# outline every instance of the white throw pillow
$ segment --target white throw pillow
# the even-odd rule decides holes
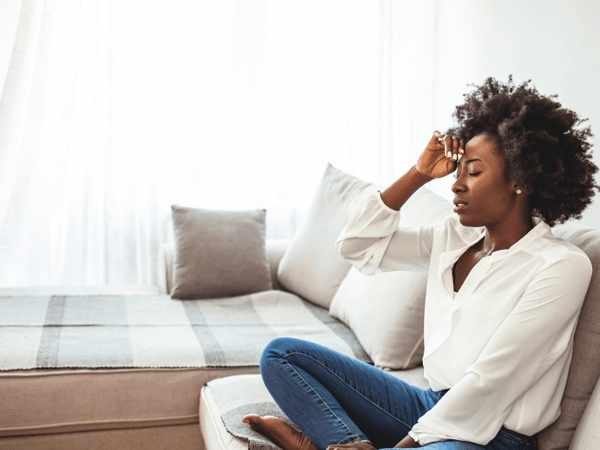
[[[351,209],[361,196],[374,191],[377,187],[335,168],[328,163],[320,185],[307,214],[306,218],[292,240],[278,267],[278,280],[284,288],[303,297],[312,302],[328,309],[332,299],[351,266],[339,253],[334,243],[348,221]]]
[[[331,303],[330,314],[339,319],[351,328],[361,344],[376,366],[385,369],[408,369],[420,365],[423,353],[423,328],[425,293],[428,274],[421,272],[394,271],[369,276],[363,274],[353,267],[341,284]]]

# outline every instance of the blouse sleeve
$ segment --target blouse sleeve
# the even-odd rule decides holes
[[[409,433],[419,444],[424,445],[438,441],[455,439],[485,445],[495,437],[507,418],[513,405],[558,361],[569,363],[572,349],[572,339],[582,305],[592,274],[591,262],[585,256],[572,253],[569,257],[547,265],[534,277],[515,307],[492,336],[475,362],[468,368],[464,377],[446,393],[432,409],[420,418]],[[556,390],[556,379],[548,389],[552,391]]]
[[[427,226],[419,229],[399,227],[401,213],[390,208],[382,201],[380,190],[362,198],[352,209],[348,223],[342,231],[336,242],[336,246],[341,255],[364,274],[370,275],[382,272],[397,270],[428,271],[434,233],[435,225]]]

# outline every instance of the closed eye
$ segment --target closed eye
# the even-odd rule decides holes
[[[472,172],[474,173],[469,173],[469,176],[476,176],[480,174],[482,172]]]

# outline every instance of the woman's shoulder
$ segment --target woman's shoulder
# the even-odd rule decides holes
[[[556,236],[551,228],[547,224],[542,224],[545,225],[544,233],[539,236],[536,243],[531,247],[533,252],[538,254],[546,260],[549,264],[561,262],[571,265],[578,265],[582,270],[591,273],[592,269],[591,261],[585,252],[577,246],[565,239]]]

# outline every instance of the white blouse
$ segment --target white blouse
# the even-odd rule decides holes
[[[336,242],[339,253],[364,274],[396,270],[428,271],[424,329],[424,374],[434,391],[451,389],[432,409],[420,418],[408,434],[421,445],[446,440],[460,440],[484,445],[494,438],[502,426],[526,435],[534,435],[558,418],[572,354],[574,331],[592,273],[592,266],[585,253],[572,244],[554,237],[548,225],[534,217],[535,227],[509,249],[496,251],[476,264],[457,293],[454,293],[452,267],[461,255],[485,235],[485,228],[462,227],[456,215],[438,224],[415,229],[399,227],[400,213],[383,204],[379,191],[359,200],[352,210],[349,221]]]

